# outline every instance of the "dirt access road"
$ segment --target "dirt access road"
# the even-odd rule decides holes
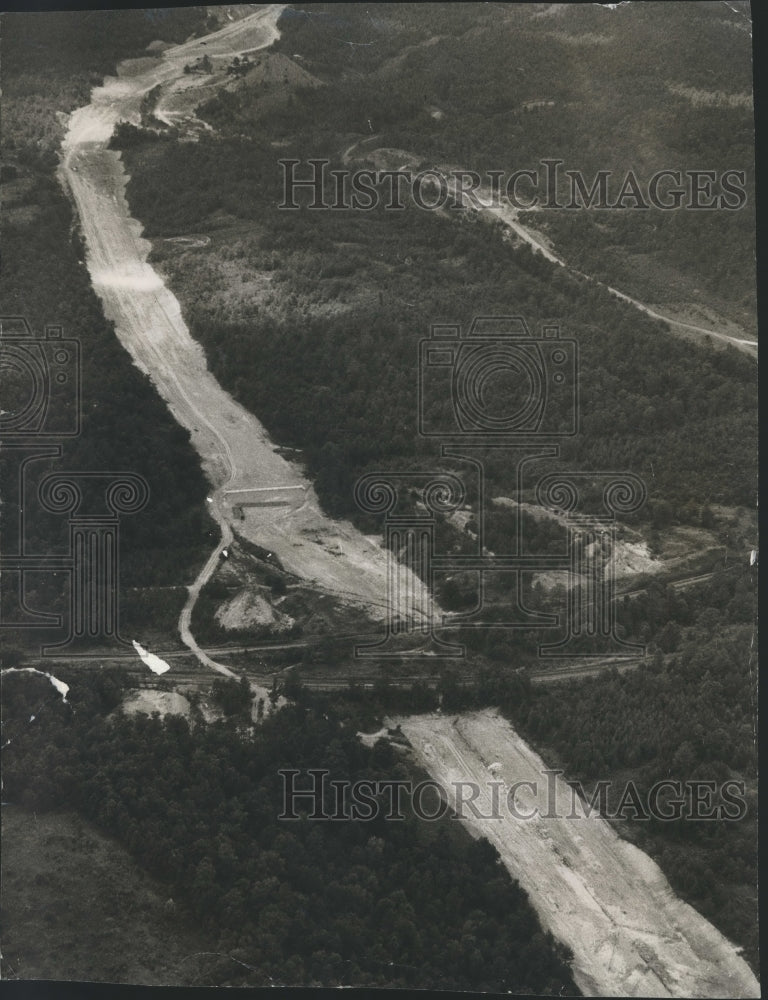
[[[675,329],[699,336],[709,336],[732,345],[756,361],[758,354],[758,343],[753,340],[737,338],[719,331],[679,321],[656,311],[638,300],[597,279],[585,274],[569,265],[546,245],[536,233],[529,229],[520,222],[518,211],[511,205],[496,202],[490,192],[485,192],[482,198],[470,191],[462,193],[459,188],[455,181],[448,184],[449,191],[461,199],[462,203],[480,213],[490,215],[498,219],[522,240],[550,261],[607,289],[611,294],[652,318],[663,322]]]
[[[640,301],[568,264],[543,239],[539,234],[522,223],[520,219],[520,211],[510,204],[502,201],[488,189],[463,188],[457,179],[451,177],[453,167],[446,166],[432,168],[437,173],[442,173],[446,180],[446,190],[458,204],[485,217],[499,220],[510,232],[548,260],[574,274],[604,288],[612,294],[651,318],[664,322],[672,329],[697,338],[708,336],[735,347],[756,361],[758,356],[758,344],[756,340],[736,337],[721,331],[685,322],[661,313]],[[357,140],[341,152],[342,162],[347,166],[359,159],[372,160],[377,152],[383,151],[386,147],[376,148],[374,144],[381,139],[381,135],[373,135]],[[408,151],[402,151],[403,167],[417,174],[420,157]]]
[[[314,490],[299,468],[276,453],[261,423],[224,391],[208,370],[203,348],[190,336],[177,300],[147,261],[151,245],[141,237],[141,225],[131,217],[125,196],[126,176],[119,153],[106,148],[116,124],[123,119],[139,125],[141,98],[159,84],[162,96],[184,77],[184,65],[208,54],[222,83],[227,63],[235,56],[269,46],[278,36],[277,21],[283,5],[270,5],[208,36],[167,49],[161,57],[125,61],[117,75],[92,92],[90,104],[72,113],[62,148],[61,180],[76,205],[87,249],[87,267],[106,314],[137,367],[148,374],[178,422],[189,431],[211,486],[210,511],[221,527],[222,539],[191,588],[179,625],[183,641],[208,666],[230,676],[229,668],[212,660],[198,647],[190,630],[191,614],[199,593],[216,568],[220,553],[232,542],[232,523],[242,535],[275,554],[288,571],[364,608],[372,619],[387,617],[386,586],[391,557],[346,522],[332,521],[321,512]],[[432,614],[427,598],[415,614]]]
[[[488,710],[460,716],[425,715],[391,719],[386,725],[400,725],[424,768],[445,790],[449,805],[456,807],[455,782],[474,782],[482,791],[474,804],[483,816],[493,815],[491,782],[502,782],[496,819],[475,818],[466,804],[460,811],[471,831],[488,839],[497,848],[507,869],[527,892],[544,927],[572,950],[574,980],[586,996],[715,997],[759,997],[760,984],[735,947],[695,910],[677,898],[658,866],[644,853],[619,837],[608,823],[592,814],[588,818],[577,797],[575,811],[579,819],[546,818],[550,793],[545,764],[495,711]],[[520,820],[504,807],[509,786],[519,781],[537,782],[537,795],[527,786],[519,787],[515,799],[518,812],[526,815],[538,807],[536,819]],[[565,782],[554,776],[555,814],[563,818],[572,812],[572,792]]]

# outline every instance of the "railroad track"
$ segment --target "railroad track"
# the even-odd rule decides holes
[[[352,684],[369,691],[384,680],[388,687],[408,689],[417,684],[434,689],[440,685],[442,677],[438,675],[413,674],[384,678],[369,674],[336,676],[304,674],[301,678],[301,686],[312,690],[337,691],[346,689]],[[643,661],[642,657],[630,659],[612,656],[603,659],[597,658],[588,664],[582,660],[563,666],[530,671],[521,674],[535,684],[544,684],[598,675],[614,668],[621,672],[638,668]],[[138,688],[165,690],[170,683],[173,687],[188,686],[209,686],[214,678],[202,668],[175,670],[159,678],[148,676],[141,666],[133,666],[126,672],[139,680]],[[471,687],[477,679],[476,671],[467,671],[454,678],[456,684],[461,687]],[[286,671],[292,669],[293,664],[277,674],[257,675],[254,679],[265,685],[271,685],[275,679],[280,683]],[[251,677],[249,671],[244,671],[245,675]]]
[[[191,666],[177,661],[192,660],[193,654],[186,646],[170,649],[153,649],[154,653],[171,664],[171,670],[160,678],[150,674],[133,650],[76,655],[68,654],[46,656],[45,661],[52,669],[59,665],[74,666],[89,669],[100,669],[106,666],[120,666],[139,681],[139,687],[165,689],[168,684],[189,686],[208,685],[213,678],[210,672],[199,666]],[[247,655],[268,657],[272,653],[294,650],[298,653],[327,641],[351,644],[381,637],[383,624],[378,628],[335,635],[324,633],[287,640],[266,640],[238,645],[206,646],[206,654],[225,658]],[[626,659],[609,655],[606,659],[579,660],[574,663],[533,670],[527,674],[532,683],[541,684],[596,675],[614,667],[621,672],[637,667],[642,660],[638,658]],[[316,690],[342,690],[353,680],[364,686],[372,687],[376,678],[369,675],[358,677],[350,675],[344,677],[310,676],[302,677],[302,685]],[[713,577],[715,570],[675,580],[659,581],[676,591],[708,582]],[[265,684],[272,684],[275,678],[282,681],[284,673],[298,664],[289,664],[277,670],[265,671],[262,675],[243,667],[237,671]],[[439,682],[439,678],[415,674],[387,680],[390,686],[409,687],[418,682],[434,688]],[[648,592],[646,587],[616,594],[614,600],[637,597]],[[471,684],[476,674],[470,673],[456,679],[460,684]],[[723,571],[731,573],[743,567],[741,563],[734,563]]]

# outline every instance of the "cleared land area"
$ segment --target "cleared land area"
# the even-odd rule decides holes
[[[506,867],[528,894],[545,928],[574,952],[573,976],[585,996],[760,997],[760,984],[735,947],[691,907],[677,898],[660,869],[645,853],[619,837],[609,823],[586,810],[562,778],[547,774],[547,767],[500,715],[490,710],[454,717],[430,715],[395,718],[389,725],[400,725],[422,766],[445,791],[448,804],[457,808],[457,782],[473,782],[481,791],[474,803],[480,817],[466,804],[459,809],[471,831],[488,839],[498,850]],[[514,797],[518,814],[528,814],[538,807],[536,818],[521,820],[505,807],[508,789],[517,782],[535,782],[536,792],[523,783]],[[500,782],[499,808],[493,809],[492,782]],[[465,787],[462,797],[467,804],[471,794]],[[549,810],[553,787],[556,807]],[[556,818],[543,817],[551,811]]]
[[[93,91],[91,103],[71,114],[63,146],[62,179],[75,201],[87,249],[87,264],[94,286],[122,342],[140,369],[148,374],[180,424],[188,429],[212,486],[210,509],[222,529],[222,539],[193,586],[179,626],[183,640],[203,662],[225,674],[230,672],[199,649],[190,631],[191,611],[199,593],[218,565],[219,554],[232,542],[231,524],[235,522],[239,533],[276,555],[286,570],[365,609],[372,618],[384,619],[390,556],[345,522],[332,521],[321,512],[314,489],[298,467],[277,454],[261,423],[227,394],[209,372],[202,347],[192,338],[182,316],[179,303],[147,260],[151,243],[141,238],[141,225],[131,217],[125,197],[126,176],[118,153],[106,148],[116,123],[122,120],[140,123],[142,96],[159,85],[163,93],[184,75],[184,66],[200,54],[226,58],[268,46],[277,36],[276,22],[282,6],[273,4],[204,38],[167,49],[160,58],[128,61],[120,66],[120,74]],[[239,507],[242,491],[261,491],[264,502]],[[414,614],[431,614],[428,597]],[[267,502],[270,489],[281,503]],[[415,582],[412,591],[423,592]]]

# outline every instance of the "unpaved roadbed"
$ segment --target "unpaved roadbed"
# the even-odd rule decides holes
[[[142,371],[147,373],[179,423],[188,429],[212,487],[210,510],[222,529],[222,540],[194,584],[180,622],[182,639],[206,665],[230,675],[229,669],[209,659],[196,644],[190,630],[192,608],[200,592],[218,564],[219,553],[232,542],[232,523],[243,536],[276,554],[286,569],[349,602],[364,607],[371,618],[386,618],[386,588],[390,556],[345,522],[333,522],[321,512],[314,490],[298,467],[277,454],[261,423],[225,392],[209,372],[203,349],[190,335],[177,300],[147,261],[151,243],[141,237],[141,225],[131,217],[125,197],[126,176],[118,153],[106,148],[114,128],[120,119],[139,124],[142,95],[159,85],[163,94],[184,76],[183,69],[193,55],[227,56],[268,46],[278,35],[276,24],[282,5],[272,5],[232,24],[202,40],[167,49],[159,59],[130,61],[121,65],[119,78],[109,78],[92,92],[90,104],[72,113],[63,146],[62,179],[75,201],[87,248],[87,264],[95,289],[124,346]],[[285,504],[248,507],[243,517],[235,510],[240,490],[281,489]]]
[[[547,767],[498,713],[490,710],[459,716],[427,715],[395,718],[387,725],[400,725],[421,764],[446,791],[449,805],[456,806],[454,782],[472,781],[482,790],[475,804],[483,817],[495,813],[501,818],[475,818],[465,804],[460,811],[472,831],[487,838],[497,848],[507,869],[527,892],[545,928],[574,952],[573,976],[585,996],[718,997],[759,997],[760,984],[735,947],[695,910],[677,898],[658,866],[644,853],[619,837],[605,820],[585,815],[577,798],[576,819],[564,818],[571,814],[572,792],[561,778],[546,775]],[[537,805],[540,814],[529,820],[517,819],[505,806],[507,788],[518,781],[536,782],[537,794],[525,785],[518,789],[515,800],[519,814],[531,813]],[[558,818],[543,818],[554,783]],[[493,809],[491,782],[504,782],[498,797],[502,807]]]

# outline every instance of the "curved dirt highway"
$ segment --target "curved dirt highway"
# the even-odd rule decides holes
[[[226,66],[233,56],[269,46],[278,36],[276,24],[283,5],[270,5],[208,36],[167,49],[160,58],[145,58],[122,63],[117,78],[109,78],[92,92],[90,104],[72,113],[62,148],[60,178],[74,199],[87,249],[87,266],[105,311],[137,367],[148,374],[178,422],[188,430],[212,487],[210,508],[222,531],[221,539],[192,586],[178,625],[184,642],[205,665],[231,676],[229,668],[212,660],[198,645],[191,632],[192,613],[200,592],[217,567],[221,551],[232,542],[232,524],[246,538],[276,554],[286,570],[347,602],[362,607],[373,620],[387,617],[386,596],[391,557],[347,522],[332,521],[321,512],[314,490],[299,468],[278,455],[260,422],[222,390],[208,369],[203,349],[190,335],[177,300],[147,261],[151,245],[141,237],[141,225],[131,217],[125,196],[126,177],[119,154],[106,148],[115,126],[121,119],[139,124],[142,96],[160,84],[162,94],[184,76],[184,65],[207,53],[215,68],[207,82],[226,81]],[[261,504],[256,494],[275,489],[281,505]],[[415,614],[429,617],[437,612],[427,598]],[[254,493],[245,508],[237,491]]]

